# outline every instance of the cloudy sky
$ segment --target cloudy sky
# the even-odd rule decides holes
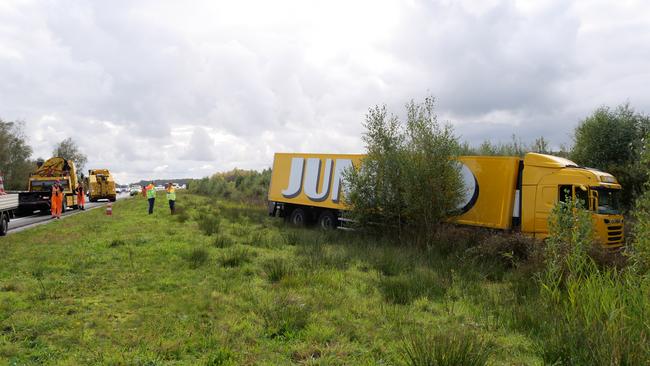
[[[199,177],[234,168],[260,169],[271,166],[273,152],[284,151],[355,153],[364,151],[360,138],[365,111],[372,105],[383,104],[400,114],[406,101],[435,95],[440,119],[452,123],[462,139],[477,144],[486,139],[508,141],[514,132],[526,142],[543,135],[554,147],[571,142],[570,134],[579,121],[599,106],[628,102],[638,111],[650,114],[650,3],[644,0],[527,1],[505,0],[379,1],[375,0],[175,1],[147,0],[48,1],[4,0],[0,2],[0,119],[23,121],[35,157],[49,157],[55,143],[71,136],[88,156],[88,167],[109,167],[122,183],[148,178]]]

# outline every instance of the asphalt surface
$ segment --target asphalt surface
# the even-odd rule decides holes
[[[34,215],[13,219],[9,222],[8,235],[40,225],[44,224],[53,220],[49,212],[46,213],[42,215],[38,213]],[[87,202],[85,205],[85,211],[69,209],[61,215],[61,220],[74,215],[83,213],[87,211],[105,206],[110,201],[106,200],[102,200],[98,202]],[[117,196],[117,200],[125,199],[129,197],[129,193],[122,193]]]

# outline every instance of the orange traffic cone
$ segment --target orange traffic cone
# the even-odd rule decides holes
[[[112,216],[112,204],[113,203],[109,202],[106,207],[106,215],[108,216]]]

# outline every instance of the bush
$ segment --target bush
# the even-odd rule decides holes
[[[493,233],[495,234],[483,238],[477,246],[468,249],[466,253],[472,258],[479,263],[488,263],[497,265],[505,269],[512,268],[519,264],[526,262],[535,246],[539,246],[542,244],[533,238],[519,233]]]
[[[219,261],[224,267],[237,267],[245,263],[250,262],[251,258],[250,259],[251,255],[249,251],[243,248],[233,248],[223,254]]]
[[[203,209],[199,214],[197,220],[198,225],[200,230],[205,234],[209,236],[215,234],[219,232],[221,223],[221,219],[217,212],[209,212]]]
[[[187,222],[190,218],[190,217],[187,211],[184,207],[176,207],[175,210],[176,210],[175,217],[178,222],[183,223]]]
[[[613,270],[602,271],[596,271],[583,278],[572,277],[567,280],[566,291],[558,302],[549,304],[541,314],[538,310],[536,317],[540,325],[538,347],[540,355],[547,364],[577,365],[635,365],[650,364],[650,350],[647,336],[650,332],[650,326],[646,321],[650,308],[647,299],[647,295],[650,285],[647,279],[641,279],[630,272],[619,273]]]
[[[466,227],[450,224],[444,224],[439,226],[428,245],[428,248],[443,256],[462,253],[468,249],[477,245],[487,237],[491,236],[493,233],[485,229],[476,227]]]
[[[427,97],[421,105],[412,101],[406,106],[407,118],[404,124],[396,117],[387,113],[386,106],[371,108],[366,116],[365,132],[362,138],[367,148],[367,153],[357,170],[351,169],[346,175],[351,216],[361,225],[373,230],[400,237],[403,232],[410,232],[411,242],[423,244],[429,243],[438,226],[460,203],[463,187],[458,164],[455,160],[461,148],[450,124],[441,127],[435,114],[433,97]]]
[[[249,170],[234,169],[228,172],[214,174],[210,177],[190,181],[188,189],[191,192],[214,197],[251,204],[258,206],[266,204],[267,200],[267,191],[270,183],[271,173],[271,169],[266,169],[261,172]]]
[[[645,320],[650,312],[650,303],[646,300],[650,286],[650,279],[631,270],[600,269],[587,254],[593,243],[593,232],[591,215],[574,202],[558,203],[549,219],[550,233],[545,250],[545,267],[539,278],[541,289],[537,304],[528,308],[535,309],[532,326],[538,338],[539,353],[547,364],[588,365],[627,365],[648,364],[650,357],[647,336],[650,332],[650,326]]]
[[[549,236],[546,241],[544,256],[545,264],[545,269],[540,278],[543,294],[553,301],[557,301],[568,278],[583,278],[597,269],[593,260],[588,256],[588,252],[594,245],[594,228],[590,212],[583,208],[581,202],[570,199],[566,202],[557,202],[548,218]]]
[[[220,234],[214,238],[213,243],[212,243],[214,247],[219,248],[227,248],[233,246],[235,242],[234,241],[229,235],[224,234]]]
[[[436,273],[430,270],[424,269],[420,269],[408,274],[381,278],[379,284],[379,288],[387,301],[397,304],[404,305],[411,303],[415,299],[426,296],[431,299],[442,297],[450,285],[447,280],[442,278]]]
[[[306,327],[309,321],[311,310],[301,299],[284,295],[277,298],[273,301],[269,303],[264,303],[259,306],[259,314],[263,320],[266,333],[269,337],[274,338],[278,337],[291,339],[297,335],[300,331]]]
[[[219,349],[212,353],[209,357],[204,366],[221,366],[234,365],[233,357],[231,352],[227,350],[219,348]]]
[[[397,250],[397,248],[387,247],[378,247],[373,250],[374,254],[374,267],[382,274],[386,276],[394,276],[412,268],[413,264],[407,253]]]
[[[126,245],[125,241],[121,239],[114,239],[109,243],[109,247],[113,248]]]
[[[402,351],[403,357],[406,365],[413,366],[481,366],[486,365],[491,352],[490,347],[483,341],[471,333],[466,331],[462,332],[458,331],[447,334],[429,335],[425,331],[411,336],[405,340]]]
[[[206,249],[200,248],[195,248],[188,254],[187,259],[191,269],[195,269],[200,267],[204,265],[209,259],[209,254]]]
[[[267,277],[270,282],[278,282],[293,271],[293,268],[289,265],[285,259],[279,258],[273,258],[263,263],[262,267]]]
[[[283,233],[285,240],[285,241],[288,245],[293,246],[297,245],[301,243],[302,237],[300,232],[296,230],[288,229]]]

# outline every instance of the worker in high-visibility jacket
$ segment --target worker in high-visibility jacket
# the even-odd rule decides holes
[[[61,186],[57,182],[52,186],[51,197],[51,214],[53,219],[60,219],[62,211],[63,195]]]
[[[166,188],[166,195],[168,200],[171,213],[171,215],[175,215],[175,205],[176,197],[175,188],[174,188],[172,183],[168,183],[167,187]]]
[[[148,213],[151,214],[153,213],[154,206],[156,194],[155,186],[154,185],[152,181],[150,184],[145,187],[146,191],[146,193],[149,205],[149,209]]]
[[[79,184],[76,189],[77,198],[77,202],[79,209],[84,210],[85,210],[85,194],[84,189],[82,184]]]

